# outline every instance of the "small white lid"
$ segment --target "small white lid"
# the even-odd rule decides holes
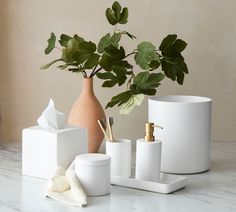
[[[84,154],[78,155],[75,159],[75,161],[76,165],[81,166],[79,165],[86,166],[104,166],[109,164],[111,160],[111,157],[107,155],[103,154],[91,153],[87,153],[89,154]]]

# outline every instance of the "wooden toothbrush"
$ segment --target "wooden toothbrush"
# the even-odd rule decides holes
[[[103,119],[99,119],[101,120],[98,120],[98,123],[107,141],[110,141],[110,139],[108,135],[107,134],[105,128],[106,130],[106,124],[104,120]]]
[[[110,137],[110,141],[113,142],[114,142],[114,137],[113,133],[112,126],[114,123],[113,117],[108,117],[107,120],[109,132]]]

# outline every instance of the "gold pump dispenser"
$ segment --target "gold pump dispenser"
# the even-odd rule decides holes
[[[146,134],[145,137],[145,141],[150,142],[154,142],[155,140],[155,136],[153,135],[154,131],[154,127],[160,128],[162,129],[164,128],[158,125],[154,125],[154,123],[150,122],[146,122],[145,127]]]

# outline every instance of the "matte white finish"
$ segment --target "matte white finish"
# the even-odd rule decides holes
[[[161,171],[169,173],[182,173],[186,174],[203,172],[209,169],[210,158],[211,114],[211,99],[205,97],[189,96],[159,96],[148,99],[148,121],[161,125],[165,129],[161,130],[155,129],[154,135],[163,142],[162,151]]]
[[[67,126],[63,129],[57,130],[47,130],[42,128],[38,126],[27,128],[22,131],[22,174],[46,179],[50,178],[58,166],[64,167],[68,167],[75,157],[79,154],[88,152],[87,141],[87,130],[85,129],[72,126]]]
[[[111,160],[110,156],[103,154],[83,154],[78,156],[77,156],[75,160],[75,172],[87,195],[88,196],[98,196],[105,195],[110,193],[110,185],[111,175],[110,166]]]
[[[111,158],[111,175],[127,177],[130,177],[131,175],[131,140],[125,139],[119,139],[114,142],[107,141],[106,144],[106,154],[110,156]]]
[[[156,182],[160,181],[160,172],[161,158],[161,154],[162,142],[157,140],[153,142],[148,142],[143,139],[138,139],[136,145],[136,167],[135,178],[141,180]]]
[[[142,190],[149,191],[166,194],[173,192],[187,186],[187,179],[186,177],[162,173],[160,177],[160,178],[159,182],[155,182],[140,180],[132,178],[128,178],[117,176],[112,176],[111,179],[111,184],[116,185],[132,188]]]

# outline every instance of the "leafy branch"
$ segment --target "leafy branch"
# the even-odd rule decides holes
[[[48,40],[48,45],[44,52],[46,55],[49,54],[56,48],[61,50],[61,57],[41,67],[41,69],[46,69],[57,63],[61,63],[57,67],[62,70],[67,70],[74,73],[80,73],[85,77],[94,77],[95,75],[103,81],[102,87],[122,86],[126,83],[127,90],[111,98],[110,102],[107,104],[106,108],[117,106],[121,107],[121,113],[128,114],[136,105],[140,105],[144,98],[144,95],[155,95],[162,80],[166,77],[174,81],[181,85],[183,84],[185,75],[188,74],[188,68],[181,53],[182,53],[188,44],[184,41],[177,38],[177,35],[173,34],[169,35],[163,39],[158,49],[153,43],[146,41],[139,43],[135,49],[126,55],[125,48],[119,43],[124,35],[131,39],[135,39],[137,37],[126,31],[119,29],[117,26],[127,24],[129,13],[127,6],[123,8],[116,0],[111,8],[107,8],[105,14],[109,23],[114,26],[113,33],[108,33],[101,37],[100,41],[97,45],[91,41],[87,41],[83,38],[77,35],[71,36],[62,33],[58,41],[60,48],[56,46],[57,37],[53,32]],[[140,72],[134,71],[134,66],[127,61],[129,56],[133,56],[134,62],[142,71]]]

